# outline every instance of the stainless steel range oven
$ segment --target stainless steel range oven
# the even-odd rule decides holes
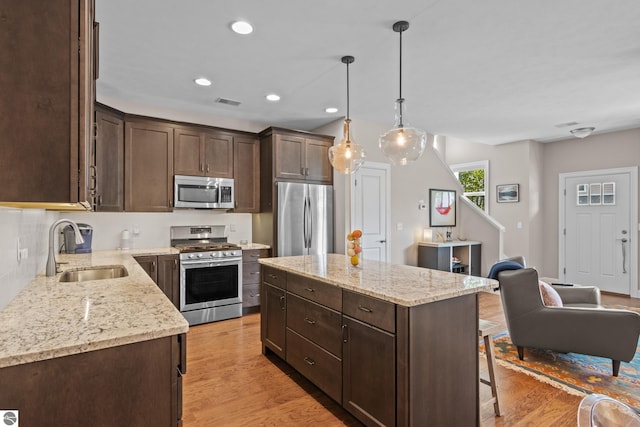
[[[242,316],[242,251],[239,246],[227,242],[226,235],[226,226],[205,225],[207,226],[187,226],[171,227],[171,244],[180,250],[180,310],[183,315],[190,325],[195,325]]]

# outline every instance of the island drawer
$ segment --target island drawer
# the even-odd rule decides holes
[[[340,359],[289,329],[287,329],[287,338],[286,361],[299,372],[316,385],[337,402],[342,402],[342,363]]]
[[[341,330],[342,322],[341,313],[291,294],[287,296],[287,327],[315,343],[338,357],[341,357],[342,351],[342,341]]]
[[[287,289],[287,273],[281,270],[266,266],[262,266],[262,272],[261,276],[263,281],[282,289]]]
[[[338,311],[342,310],[342,291],[339,287],[300,275],[289,273],[287,279],[287,289],[288,291]]]
[[[387,301],[361,294],[359,294],[344,290],[343,293],[343,312],[344,314],[372,325],[389,332],[395,333],[396,327],[396,308],[395,304]]]

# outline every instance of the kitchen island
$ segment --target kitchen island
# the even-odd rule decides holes
[[[464,426],[479,425],[478,311],[477,292],[491,289],[496,283],[489,279],[415,267],[364,260],[356,267],[351,266],[346,255],[329,254],[320,256],[304,256],[261,259],[261,336],[263,353],[274,352],[366,425],[428,425]]]
[[[0,313],[0,408],[4,410],[18,410],[23,425],[48,425],[54,420],[57,425],[176,425],[181,417],[181,373],[185,372],[186,334],[189,324],[171,302],[132,257],[147,254],[176,254],[175,248],[124,251],[100,251],[88,254],[56,256],[64,270],[102,265],[123,265],[129,273],[126,277],[65,283],[59,282],[60,274],[50,277],[38,276],[17,295]]]

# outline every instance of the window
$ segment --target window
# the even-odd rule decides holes
[[[489,213],[489,205],[487,202],[489,184],[488,165],[488,160],[483,161],[461,164],[449,165],[453,172],[460,182],[464,190],[463,195],[467,196],[468,198],[487,214]]]

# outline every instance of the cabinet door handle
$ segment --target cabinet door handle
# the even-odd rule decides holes
[[[250,294],[250,297],[260,297],[260,293],[256,293],[258,294]]]
[[[305,174],[305,169],[306,168],[302,167],[300,169],[300,174],[304,176]]]
[[[154,272],[155,272],[156,267],[156,263],[154,260],[151,264],[151,271]]]
[[[372,313],[373,311],[372,309],[365,307],[361,305],[360,306],[359,304],[358,309],[367,313]]]
[[[344,324],[342,326],[342,331],[343,343],[347,343],[348,342],[347,335],[347,326],[348,325]]]
[[[199,170],[200,172],[204,172],[204,165],[202,162],[199,166]]]
[[[268,276],[272,279],[277,280],[278,278],[278,276],[274,274],[268,274]]]
[[[250,255],[250,257],[255,258],[260,258],[260,255],[257,255],[253,254],[255,255]]]
[[[254,275],[258,275],[261,273],[257,272],[252,272],[249,274]]]
[[[314,293],[312,292],[316,292],[315,291],[313,288],[305,288],[306,291]]]
[[[208,163],[206,166],[206,172],[209,173],[210,171],[210,166]]]
[[[285,296],[281,296],[279,300],[280,300],[280,306],[281,310],[285,310]]]
[[[313,325],[317,322],[314,320],[306,317],[305,316],[304,321],[311,325]]]
[[[315,365],[316,362],[312,359],[309,357],[304,357],[304,361],[308,364],[312,366]]]

